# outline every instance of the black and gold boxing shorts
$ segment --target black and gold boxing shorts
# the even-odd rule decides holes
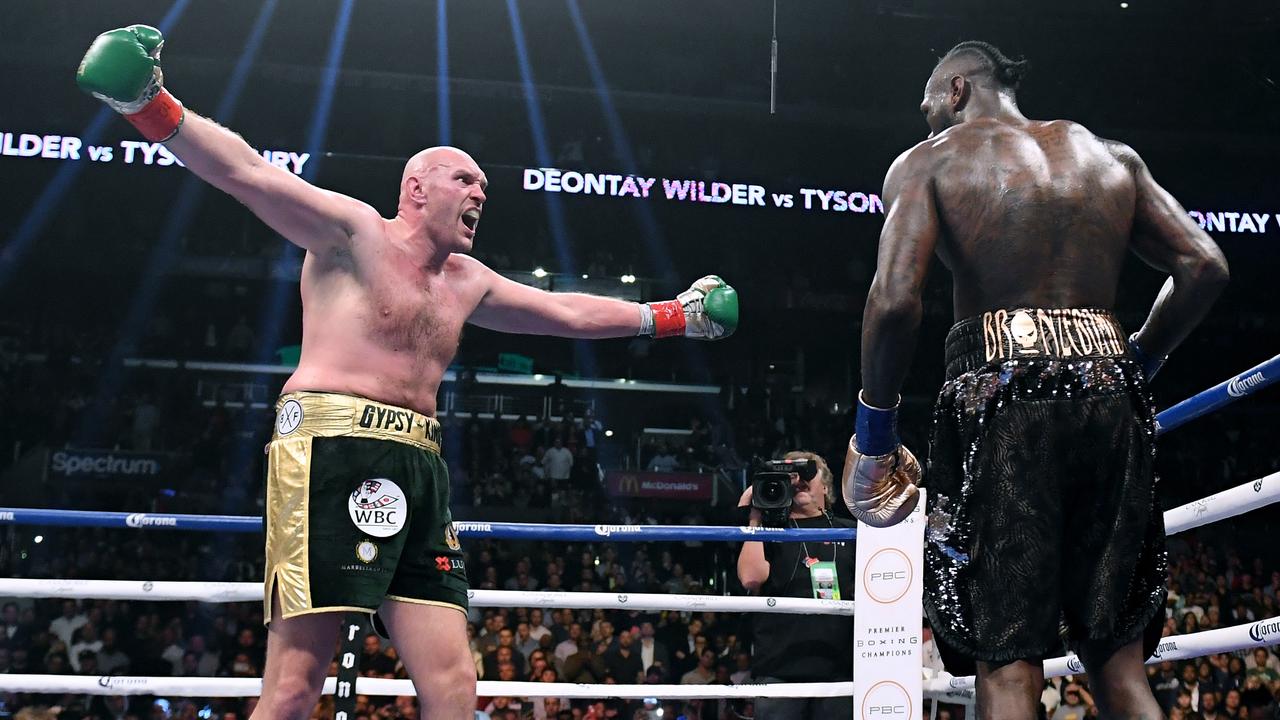
[[[1014,308],[993,311],[955,324],[946,340],[947,379],[936,400],[929,460],[922,484],[928,488],[925,608],[949,669],[961,675],[968,669],[958,657],[995,663],[1040,659],[1062,651],[1064,624],[1067,642],[1091,669],[1163,618],[1166,574],[1163,519],[1155,494],[1155,436],[1153,403],[1140,368],[1129,352],[1122,327],[1108,310]]]
[[[452,526],[447,469],[440,455],[440,426],[435,419],[410,410],[342,394],[297,391],[278,398],[275,429],[267,454],[265,620],[270,623],[272,589],[278,591],[282,617],[336,611],[375,612],[385,599],[466,609],[468,585],[461,548]]]

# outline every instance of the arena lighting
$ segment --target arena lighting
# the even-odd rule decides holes
[[[632,274],[625,274],[620,277],[620,281],[625,284],[632,284],[636,282],[636,276]]]
[[[540,266],[532,270],[532,275],[536,278],[540,279],[546,277],[548,274],[546,270]]]
[[[528,57],[523,28],[516,0],[507,0],[508,17],[517,58],[522,88],[536,159],[540,167],[553,167],[552,158],[548,148],[545,124],[537,94],[533,71]],[[560,268],[567,274],[575,274],[573,258],[569,248],[569,236],[563,214],[563,208],[558,194],[548,193],[546,197],[548,213],[548,223]],[[573,343],[575,363],[583,375],[593,377],[598,373],[594,350],[585,341],[579,340]]]
[[[607,133],[614,153],[621,160],[623,172],[637,175],[639,166],[621,120],[612,101],[611,92],[579,6],[578,0],[565,0],[567,8],[589,72],[607,129]],[[664,235],[649,205],[644,203],[629,203],[634,210],[655,276],[667,285],[677,285],[690,279],[675,277],[676,267],[667,248]],[[682,343],[680,350],[697,376],[707,375],[708,365],[705,350],[694,343]],[[718,422],[725,421],[723,409],[712,398],[704,397],[701,401],[703,412]]]
[[[1120,4],[1120,8],[1122,9],[1126,9],[1130,6],[1128,2],[1121,2]]]
[[[0,249],[0,287],[4,286],[30,245],[45,228],[54,211],[87,163],[62,163],[58,171],[31,206],[6,245]],[[103,131],[116,115],[109,107],[100,106],[90,123],[80,135],[85,146],[98,144]],[[191,0],[176,0],[157,25],[162,32],[168,34],[176,24]]]
[[[343,0],[330,38],[325,64],[315,105],[305,141],[305,151],[312,155],[301,174],[303,179],[313,182],[318,172],[330,118],[336,85],[355,0]],[[276,273],[269,299],[263,306],[264,310],[258,329],[257,361],[267,361],[278,345],[282,325],[290,294],[296,292],[296,284],[291,277],[287,281],[282,273]],[[302,250],[291,243],[285,242],[283,252],[276,266],[287,268],[300,265]]]
[[[615,433],[611,430],[606,430],[604,433],[605,437],[613,437]]]
[[[523,28],[516,0],[507,0],[508,17],[516,52],[523,96],[536,158],[540,167],[553,167],[552,158],[548,145],[546,128],[538,97],[533,71],[528,56]],[[559,198],[553,194],[547,194],[547,200],[549,224],[559,265],[567,273],[574,273],[574,263],[568,247],[568,235]]]
[[[319,89],[305,141],[305,151],[311,153],[312,158],[300,175],[309,182],[314,181],[328,128],[337,79],[344,51],[355,0],[342,0],[330,37]],[[256,362],[268,363],[279,342],[290,295],[297,292],[297,283],[278,269],[299,266],[302,253],[300,248],[286,241],[281,257],[277,264],[268,298],[264,302],[257,329]],[[260,430],[256,413],[247,412],[242,415],[239,441],[232,459],[232,477],[248,477],[260,449],[252,442]],[[250,382],[269,386],[270,380],[265,374],[258,374]]]
[[[615,155],[622,161],[622,170],[629,174],[639,173],[639,166],[620,118],[612,101],[611,92],[579,8],[578,0],[565,0],[604,118],[610,142]],[[663,280],[680,282],[670,276],[675,266],[667,250],[660,227],[647,204],[633,204],[654,269],[664,274]],[[687,352],[696,352],[686,347]]]
[[[44,539],[43,535],[36,535],[33,539],[34,543],[38,544],[42,543]]]
[[[92,435],[105,426],[102,421],[118,393],[123,377],[122,358],[133,352],[152,312],[169,270],[180,256],[180,239],[186,232],[206,186],[194,174],[185,173],[177,196],[163,224],[156,244],[151,251],[139,288],[133,297],[116,335],[117,340],[96,386],[94,400],[88,412],[82,414],[77,436],[81,442],[92,442],[100,439]],[[214,109],[213,119],[226,123],[234,114],[250,69],[257,57],[266,30],[274,13],[278,0],[267,0],[262,6],[254,22],[244,48],[233,69],[228,84]]]
[[[451,145],[451,123],[449,83],[447,17],[446,0],[437,0],[437,108],[439,145]]]
[[[584,280],[589,279],[589,275],[587,274],[582,274],[581,277]]]

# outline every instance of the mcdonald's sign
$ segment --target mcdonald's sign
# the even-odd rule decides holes
[[[612,470],[606,472],[605,482],[608,493],[613,496],[695,500],[711,500],[713,476],[693,473],[656,472]]]

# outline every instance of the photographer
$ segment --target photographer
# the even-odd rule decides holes
[[[755,682],[830,682],[852,680],[853,618],[845,615],[753,614],[753,674]],[[751,594],[790,597],[853,600],[855,557],[853,542],[744,542],[737,562],[738,579]],[[772,464],[773,473],[759,473],[739,501],[739,508],[750,508],[748,525],[801,528],[857,527],[853,520],[834,516],[828,510],[836,500],[831,470],[822,458],[811,452],[790,452],[784,457],[791,465]],[[848,697],[825,698],[757,698],[755,717],[771,720],[846,717],[852,716],[852,700]],[[789,485],[778,485],[789,469]],[[791,491],[789,505],[785,498],[787,488]],[[752,499],[755,491],[761,492],[761,498]]]

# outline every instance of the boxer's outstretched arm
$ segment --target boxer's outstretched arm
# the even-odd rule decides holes
[[[890,168],[885,179],[883,197],[887,212],[880,239],[876,272],[864,307],[861,369],[864,401],[873,407],[890,408],[895,406],[913,355],[922,316],[922,292],[939,234],[928,145],[912,149],[901,155]]]
[[[637,303],[611,298],[578,293],[553,293],[519,283],[502,276],[470,257],[464,258],[483,287],[483,296],[468,321],[478,326],[501,332],[557,336],[566,338],[597,339],[637,336],[641,325],[641,308]]]
[[[331,249],[347,242],[361,222],[377,218],[376,210],[366,204],[344,195],[316,187],[287,170],[268,163],[237,134],[187,109],[179,132],[164,144],[197,176],[240,201],[265,223],[292,243],[312,251]]]
[[[1154,268],[1170,275],[1159,293],[1149,316],[1135,339],[1146,355],[1159,358],[1167,355],[1176,348],[1205,316],[1226,285],[1229,275],[1226,259],[1212,238],[1193,221],[1183,207],[1155,181],[1145,164],[1133,150],[1119,143],[1110,143],[1111,151],[1134,172],[1136,188],[1135,212],[1131,248],[1141,259]]]

